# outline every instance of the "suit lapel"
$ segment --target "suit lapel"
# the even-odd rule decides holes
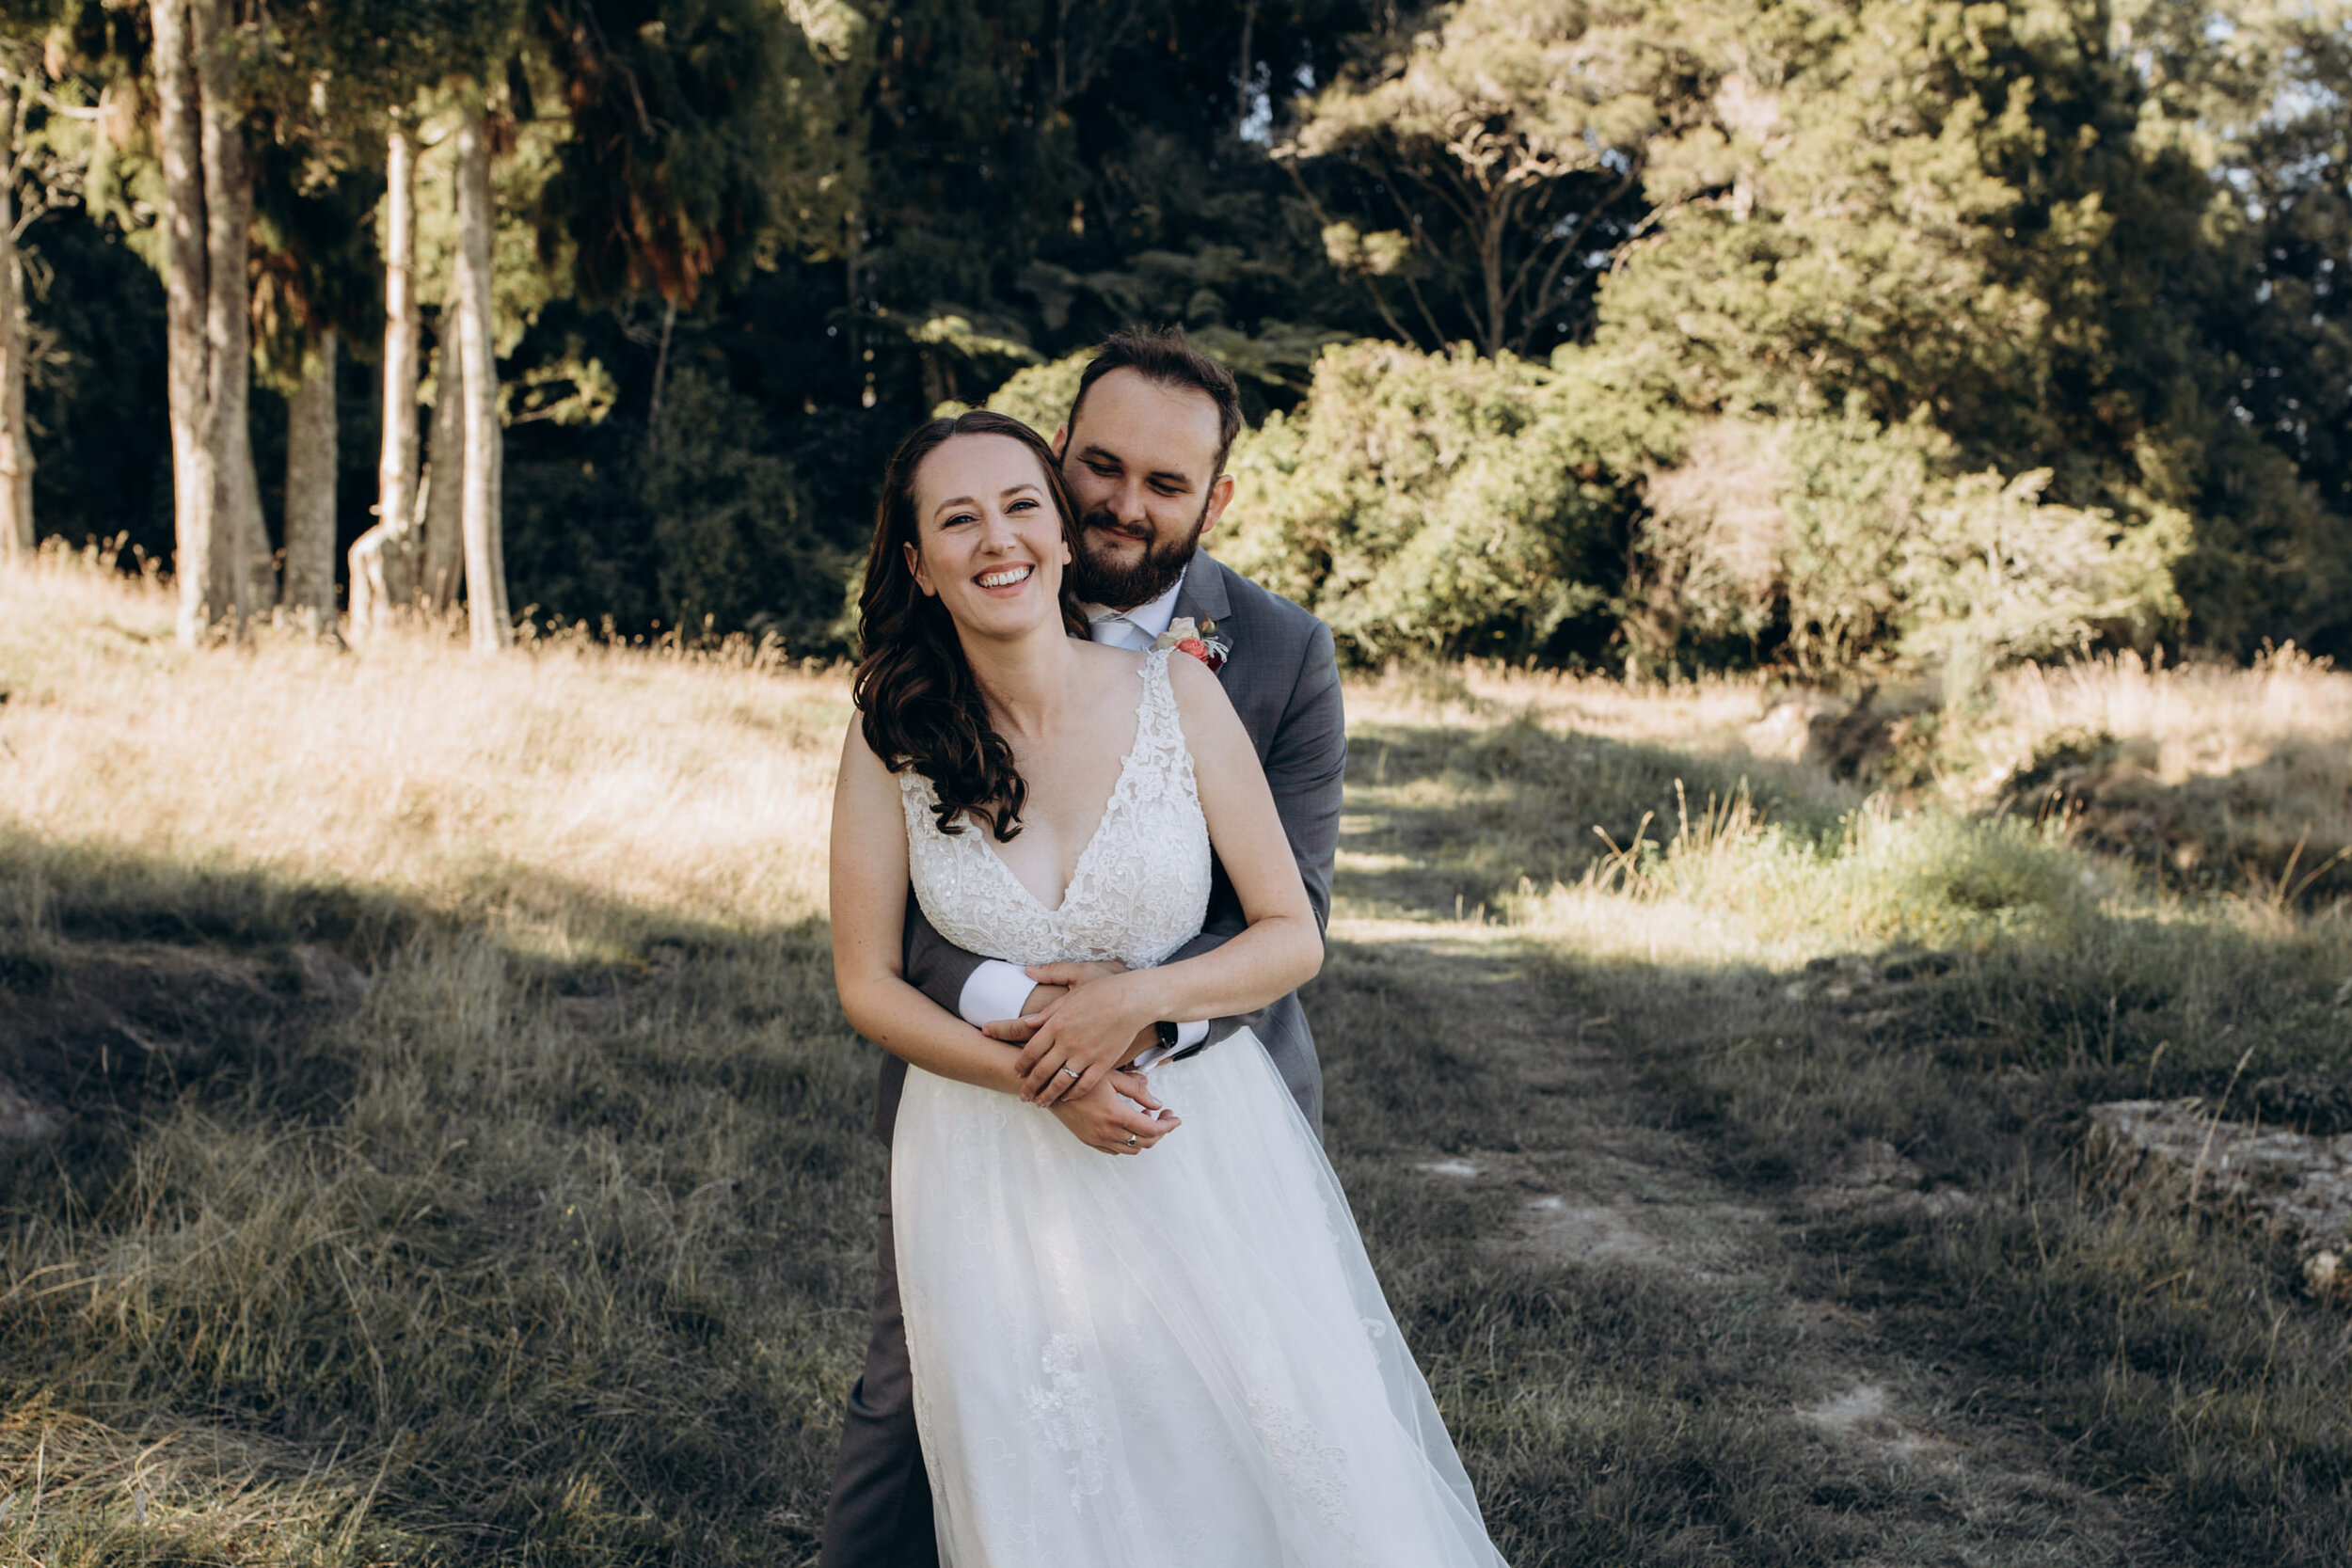
[[[1231,606],[1225,581],[1226,568],[1205,553],[1196,553],[1187,570],[1174,608],[1174,617],[1223,623],[1229,618]]]

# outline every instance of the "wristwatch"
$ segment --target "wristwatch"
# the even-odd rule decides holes
[[[1162,1020],[1154,1023],[1156,1045],[1163,1051],[1173,1052],[1177,1047],[1180,1037],[1178,1025],[1173,1022]]]

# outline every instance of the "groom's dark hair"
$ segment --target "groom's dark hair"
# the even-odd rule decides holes
[[[1197,391],[1209,398],[1216,409],[1220,428],[1216,477],[1220,474],[1244,420],[1235,378],[1221,363],[1190,345],[1181,325],[1153,328],[1132,328],[1117,331],[1104,340],[1083,373],[1066,422],[1073,438],[1081,407],[1095,383],[1113,371],[1129,368],[1158,386]]]

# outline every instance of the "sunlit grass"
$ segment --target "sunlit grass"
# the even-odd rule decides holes
[[[880,1152],[866,1133],[874,1057],[837,1015],[823,953],[824,813],[846,699],[839,673],[559,640],[485,662],[427,627],[351,653],[265,629],[246,646],[181,653],[161,591],[56,555],[0,592],[0,984],[54,1053],[0,1063],[62,1116],[62,1132],[0,1154],[0,1494],[44,1500],[0,1514],[0,1550],[45,1561],[809,1561],[842,1396],[861,1356]],[[1628,1087],[1762,1203],[1806,1191],[1864,1144],[1886,1144],[1971,1201],[1872,1228],[1817,1227],[1827,1292],[1970,1357],[1993,1402],[2055,1432],[2053,1462],[2168,1509],[2214,1561],[2318,1560],[2352,1535],[2352,1503],[2324,1484],[2352,1449],[2329,1398],[2344,1337],[2258,1241],[2078,1195],[2069,1130],[2098,1098],[2199,1093],[2352,1067],[2352,935],[2317,887],[2293,898],[2259,878],[2193,887],[2106,847],[2067,814],[2008,810],[1976,774],[1895,788],[1787,752],[1768,681],[1731,677],[1642,689],[1587,677],[1465,668],[1356,682],[1334,957],[1313,1002],[1333,1085],[1329,1139],[1389,1286],[1507,1535],[1526,1560],[1816,1561],[1863,1536],[1812,1492],[1844,1471],[1787,1441],[1787,1393],[1738,1299],[1485,1250],[1500,1201],[1433,1190],[1406,1154],[1574,1144],[1583,1105],[1529,1096],[1482,1052],[1468,960],[1402,966],[1381,934],[1482,920],[1489,969],[1532,966],[1611,1035]],[[2346,677],[2281,658],[2252,672],[2155,671],[2121,661],[1998,677],[1983,705],[1939,716],[1934,755],[2033,756],[2088,729],[2158,747],[2153,780],[2296,778],[2314,806],[2352,777]],[[2304,795],[2233,796],[2248,832]],[[1893,1509],[1910,1493],[1891,1479],[1850,1494]]]
[[[9,825],[58,855],[78,851],[187,871],[257,871],[302,884],[334,883],[499,918],[502,929],[560,955],[626,946],[624,910],[740,927],[803,921],[821,911],[829,786],[849,706],[838,677],[759,668],[741,660],[654,656],[572,641],[538,643],[516,658],[476,662],[431,628],[390,635],[358,655],[288,632],[262,630],[250,647],[189,654],[171,643],[171,605],[160,587],[116,578],[82,559],[52,551],[36,572],[0,577],[0,685],[9,692],[0,781]]]

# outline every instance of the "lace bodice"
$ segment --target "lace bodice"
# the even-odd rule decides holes
[[[943,938],[970,953],[1022,964],[1117,958],[1132,968],[1158,964],[1199,931],[1204,919],[1211,882],[1211,847],[1168,669],[1168,650],[1149,653],[1138,673],[1142,687],[1136,735],[1101,820],[1081,855],[1060,907],[1048,910],[997,854],[986,827],[969,823],[952,836],[937,830],[931,782],[912,770],[900,774],[914,889],[925,915]]]

